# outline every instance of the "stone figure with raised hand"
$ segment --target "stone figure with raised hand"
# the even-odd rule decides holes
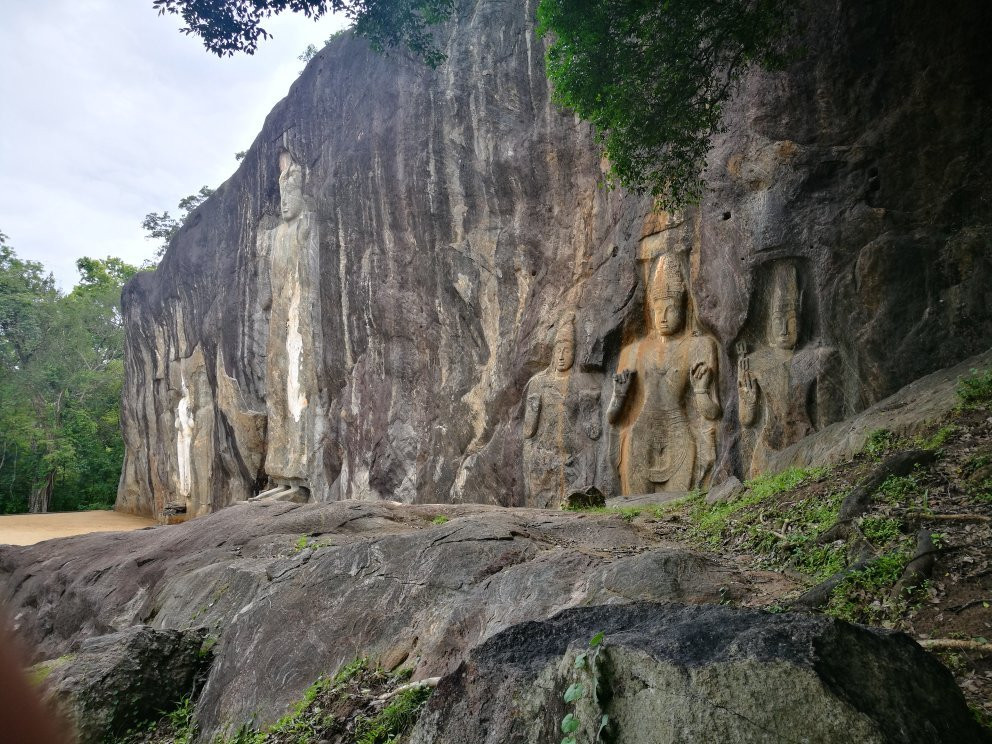
[[[303,484],[307,478],[310,457],[316,448],[316,429],[318,417],[313,409],[317,396],[315,336],[319,328],[319,301],[314,283],[319,275],[317,233],[312,216],[306,209],[303,193],[303,170],[286,151],[279,159],[280,221],[273,229],[259,232],[260,253],[268,258],[271,288],[266,365],[267,440],[265,470],[270,478],[279,483]]]
[[[573,316],[567,315],[560,323],[556,333],[551,365],[531,379],[526,386],[523,428],[523,455],[527,504],[540,507],[559,507],[570,493],[597,484],[597,444],[602,432],[599,377],[575,368],[575,332]]]
[[[611,456],[620,478],[623,494],[638,494],[665,491],[686,491],[707,482],[715,460],[714,423],[721,411],[717,390],[718,357],[716,343],[711,337],[687,331],[687,288],[677,256],[667,254],[660,258],[647,294],[652,324],[647,335],[625,347],[621,352],[607,416],[612,427]]]
[[[826,393],[817,384],[827,361],[832,355],[832,349],[820,347],[799,350],[801,297],[797,269],[791,262],[781,262],[771,268],[771,287],[765,294],[768,302],[764,323],[764,339],[759,338],[752,351],[745,339],[737,343],[737,383],[739,403],[739,419],[743,430],[742,447],[745,475],[755,476],[765,469],[769,455],[794,443],[816,429],[815,422],[830,415],[823,412],[829,405]]]

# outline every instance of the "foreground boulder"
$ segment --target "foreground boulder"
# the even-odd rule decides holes
[[[184,524],[130,533],[82,536],[23,548],[0,548],[0,602],[38,661],[77,651],[82,640],[140,624],[175,630],[206,628],[220,637],[213,666],[198,706],[198,720],[206,735],[233,730],[250,719],[261,725],[277,720],[319,675],[331,675],[357,657],[366,656],[390,670],[401,664],[414,668],[416,679],[447,674],[464,660],[469,650],[492,635],[519,622],[544,619],[570,606],[644,600],[685,602],[762,601],[766,576],[744,574],[732,564],[663,540],[647,524],[630,522],[614,515],[462,505],[420,506],[352,501],[304,505],[276,502],[238,505]]]
[[[163,711],[173,709],[184,697],[194,695],[208,664],[210,653],[204,651],[204,633],[195,631],[155,630],[146,626],[137,626],[118,633],[89,639],[82,643],[78,652],[35,665],[32,675],[42,683],[46,696],[75,728],[80,744],[112,741],[129,731],[157,718]]]
[[[986,742],[990,740],[973,719],[949,672],[904,634],[877,631],[821,617],[736,610],[718,606],[695,607],[640,603],[565,610],[550,620],[518,624],[484,642],[455,672],[442,679],[413,733],[412,744],[476,742],[534,744],[560,741],[569,714],[578,721],[577,741],[595,741],[599,728],[613,744],[804,742],[916,743],[925,742]]]

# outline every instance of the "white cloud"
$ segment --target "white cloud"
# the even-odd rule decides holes
[[[310,42],[318,45],[345,22],[334,16],[315,23],[300,15],[285,14],[264,24],[273,35],[254,55],[220,59],[204,50],[199,40],[179,33],[180,19],[157,16],[149,0],[34,0],[0,3],[0,48],[5,49],[0,81],[0,226],[20,257],[43,262],[66,290],[76,282],[75,259],[115,255],[135,264],[152,255],[155,246],[145,238],[139,223],[147,212],[169,210],[174,214],[178,200],[205,185],[216,187],[236,170],[235,152],[249,147],[269,111],[287,92],[303,65],[297,58]]]

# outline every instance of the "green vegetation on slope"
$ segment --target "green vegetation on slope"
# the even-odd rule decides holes
[[[421,710],[433,691],[432,687],[419,685],[403,686],[409,677],[409,670],[391,674],[370,666],[368,659],[358,659],[345,667],[332,678],[320,678],[311,685],[289,713],[261,732],[248,725],[243,725],[229,736],[215,738],[215,744],[315,744],[322,740],[332,740],[350,744],[386,744],[397,741],[412,728]]]

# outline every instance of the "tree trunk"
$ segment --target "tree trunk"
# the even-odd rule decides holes
[[[51,469],[46,476],[43,484],[31,492],[29,504],[29,513],[47,513],[50,500],[54,486],[55,470]]]

